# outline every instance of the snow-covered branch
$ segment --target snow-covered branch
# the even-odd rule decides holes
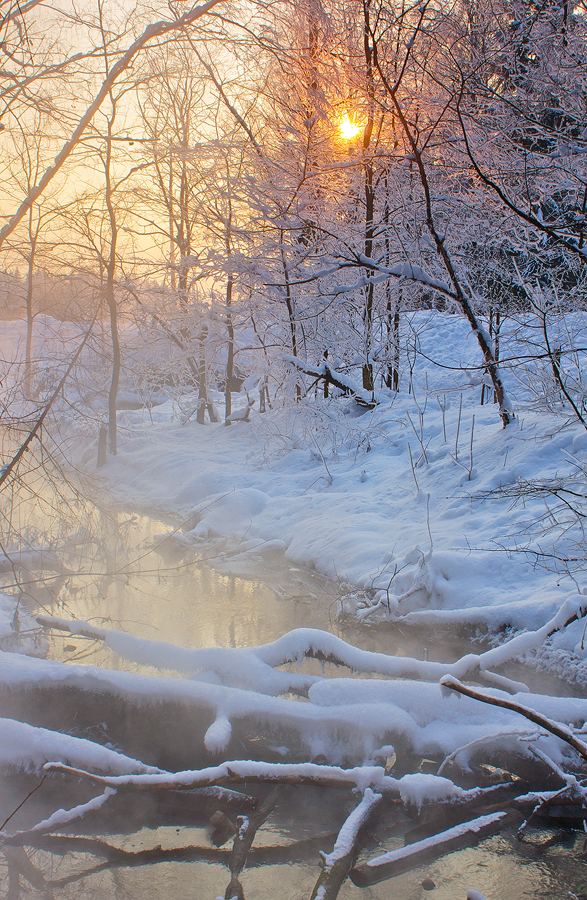
[[[372,393],[364,389],[348,376],[335,370],[326,362],[319,366],[315,366],[298,357],[284,354],[283,359],[297,370],[329,384],[340,390],[345,394],[350,394],[362,406],[373,408],[376,404]]]
[[[587,745],[576,736],[571,729],[543,715],[538,712],[512,700],[485,694],[462,684],[452,676],[446,676],[441,679],[441,686],[485,703],[513,711],[523,716],[545,730],[560,738],[571,746],[587,761]]]
[[[336,900],[340,888],[352,866],[357,853],[357,841],[360,832],[383,797],[367,788],[360,803],[350,814],[341,828],[333,849],[329,854],[323,856],[323,868],[312,893],[310,900]]]
[[[360,887],[364,887],[375,884],[458,849],[478,843],[482,839],[498,832],[522,817],[516,812],[508,812],[502,811],[479,817],[451,828],[424,840],[416,842],[377,857],[351,870],[350,876],[353,883]]]

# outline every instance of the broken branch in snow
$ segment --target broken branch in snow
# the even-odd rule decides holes
[[[520,714],[540,727],[560,738],[571,746],[587,761],[587,745],[576,737],[571,729],[521,704],[511,700],[485,694],[462,684],[452,676],[445,676],[440,683],[442,687],[448,688],[464,695],[488,704],[504,708]]]
[[[372,393],[362,388],[351,378],[335,370],[326,362],[319,366],[312,365],[305,360],[289,355],[283,355],[283,359],[299,371],[333,386],[340,390],[345,394],[353,396],[359,405],[372,409],[378,404]]]
[[[236,898],[244,900],[244,895],[239,876],[246,864],[248,855],[257,832],[264,823],[273,810],[280,796],[282,788],[276,785],[271,791],[267,797],[259,807],[252,815],[239,818],[240,825],[235,837],[232,851],[230,857],[229,864],[231,879],[224,896],[229,900]]]

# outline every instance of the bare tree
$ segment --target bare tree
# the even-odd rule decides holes
[[[137,56],[152,42],[171,34],[180,32],[203,17],[222,1],[220,0],[208,0],[208,2],[194,8],[175,20],[163,20],[149,25],[126,49],[119,52],[116,61],[109,69],[98,91],[50,166],[46,168],[37,182],[28,192],[16,210],[0,230],[0,248],[17,227],[32,205],[43,193],[66,163],[88,127],[120,76],[127,71]]]

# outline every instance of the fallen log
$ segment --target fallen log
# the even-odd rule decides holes
[[[266,799],[249,817],[239,817],[240,826],[234,838],[234,843],[229,862],[231,878],[225,893],[226,900],[231,900],[236,897],[240,900],[244,900],[244,894],[239,877],[246,864],[248,855],[258,830],[264,823],[273,810],[282,791],[281,786],[273,787]]]
[[[374,793],[371,789],[367,788],[361,801],[345,821],[337,837],[333,850],[330,854],[323,856],[323,868],[312,893],[311,900],[336,900],[341,887],[354,863],[358,851],[357,842],[361,831],[369,819],[373,811],[382,799],[382,795]]]
[[[310,763],[288,764],[258,762],[253,760],[234,760],[200,770],[189,770],[172,773],[168,772],[120,775],[98,775],[83,769],[58,762],[48,762],[43,767],[44,772],[68,774],[104,787],[112,787],[118,791],[131,790],[143,791],[189,790],[206,787],[219,787],[229,784],[279,784],[306,785],[353,790],[362,785],[375,787],[378,792],[399,796],[399,780],[385,774],[382,766],[359,766],[347,769],[341,767]]]
[[[483,839],[499,832],[512,824],[516,824],[521,820],[521,816],[517,811],[507,810],[480,817],[461,824],[421,841],[403,847],[385,854],[351,869],[350,876],[353,883],[359,887],[369,886],[403,873],[432,860],[437,859],[449,853],[466,847],[473,846]]]

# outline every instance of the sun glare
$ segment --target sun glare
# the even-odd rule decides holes
[[[357,136],[361,131],[361,127],[354,123],[347,113],[340,121],[339,126],[339,132],[342,138],[346,140],[350,140]]]

